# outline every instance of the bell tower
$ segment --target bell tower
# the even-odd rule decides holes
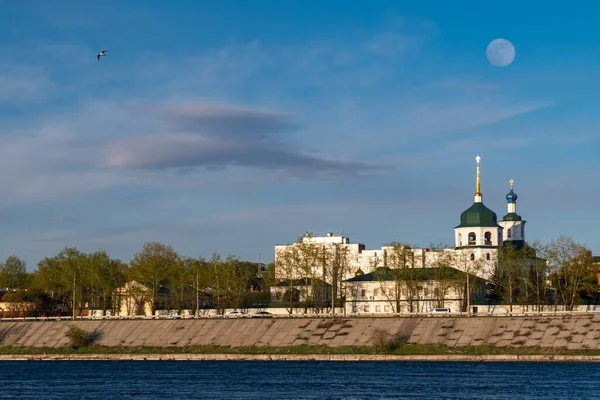
[[[518,196],[513,190],[514,180],[509,180],[510,190],[506,196],[507,204],[507,213],[499,223],[503,228],[503,241],[512,241],[516,242],[518,241],[525,242],[525,236],[524,227],[526,222],[516,212],[516,203]]]
[[[464,253],[467,258],[474,262],[477,260],[483,262],[482,267],[477,273],[482,278],[487,279],[491,273],[492,267],[497,257],[498,248],[502,246],[502,228],[498,223],[496,214],[490,209],[483,204],[481,189],[481,172],[480,165],[481,157],[476,156],[476,188],[474,196],[474,202],[471,207],[464,211],[460,216],[460,224],[454,228],[455,236],[455,249],[457,252]]]

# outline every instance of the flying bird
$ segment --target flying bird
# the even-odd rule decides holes
[[[102,50],[99,54],[98,52],[97,59],[100,60],[100,57],[107,55],[105,53],[109,50]]]

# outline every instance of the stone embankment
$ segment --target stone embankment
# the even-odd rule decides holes
[[[92,320],[70,321],[0,321],[0,346],[56,348],[70,346],[66,333],[72,324],[94,334],[96,345],[115,347],[137,346],[142,347],[201,346],[206,345],[236,347],[250,347],[254,346],[285,347],[303,345],[321,345],[333,347],[370,345],[375,332],[385,331],[394,342],[416,344],[441,344],[451,347],[470,346],[525,347],[559,347],[573,350],[600,349],[600,314],[575,315],[532,317],[487,317],[465,318],[438,317],[430,318],[338,318],[334,320],[325,318],[224,319],[176,320]],[[205,355],[197,355],[193,357],[208,357]],[[223,357],[238,357],[233,354]],[[271,359],[281,356],[270,355]]]

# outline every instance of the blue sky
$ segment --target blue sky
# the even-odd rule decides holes
[[[588,7],[551,7],[542,2],[516,3],[449,2],[345,1],[219,1],[91,1],[4,2],[0,10],[0,188],[0,257],[16,254],[26,260],[31,271],[42,257],[56,254],[67,244],[85,251],[104,250],[126,261],[149,240],[171,244],[184,255],[209,257],[213,250],[247,259],[271,261],[275,244],[292,242],[304,232],[341,232],[372,248],[394,240],[425,246],[432,242],[451,242],[460,213],[473,203],[476,154],[482,156],[482,200],[500,216],[505,215],[508,180],[514,178],[518,212],[527,220],[527,239],[547,241],[566,234],[600,254],[598,170],[599,129],[600,38],[595,17]],[[486,46],[494,38],[506,38],[516,46],[515,62],[501,69],[487,63]],[[95,57],[100,49],[110,50],[100,62]]]

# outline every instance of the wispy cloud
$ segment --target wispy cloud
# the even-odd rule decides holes
[[[59,222],[69,223],[70,222],[74,222],[78,221],[74,218],[66,215],[59,215],[54,219]]]
[[[292,149],[282,141],[280,135],[286,131],[297,129],[296,125],[289,121],[290,117],[286,114],[272,111],[207,104],[191,104],[182,106],[157,108],[157,114],[162,116],[171,123],[172,129],[162,134],[148,135],[118,139],[109,143],[106,152],[105,164],[112,167],[151,169],[202,167],[209,169],[219,169],[231,166],[253,167],[287,171],[294,176],[359,174],[363,171],[367,171],[372,168],[364,163],[333,160],[304,154],[297,149]]]
[[[539,102],[515,104],[504,104],[492,101],[475,102],[473,100],[467,103],[457,98],[458,102],[442,103],[431,103],[416,107],[412,110],[408,125],[419,135],[442,134],[469,130],[477,127],[491,124],[539,110],[552,104],[545,102]]]
[[[29,102],[38,102],[43,101],[54,86],[48,76],[39,68],[27,65],[12,65],[0,64],[0,104],[21,104]]]

